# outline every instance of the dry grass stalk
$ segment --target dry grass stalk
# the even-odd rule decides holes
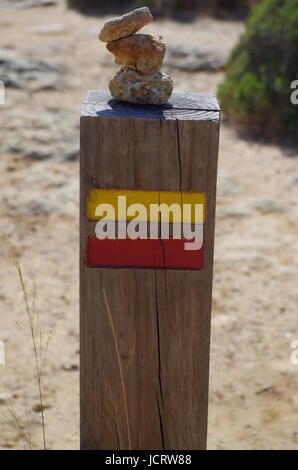
[[[43,350],[43,341],[42,330],[40,326],[40,318],[39,311],[36,305],[36,285],[34,285],[32,308],[30,306],[29,297],[23,277],[22,271],[9,238],[7,238],[11,259],[17,271],[23,295],[25,310],[29,325],[30,332],[34,353],[36,375],[38,387],[39,403],[40,408],[42,425],[43,445],[44,450],[46,450],[46,435],[44,411],[44,406],[42,382],[42,373],[45,362],[49,344],[51,337],[51,330],[46,340],[45,350]],[[27,444],[30,449],[32,445],[30,431],[29,432],[29,438],[27,434]],[[16,419],[16,415],[11,413],[19,430],[20,428],[20,423]]]
[[[115,427],[116,427],[116,434],[119,446],[119,450],[124,450],[124,445],[122,442],[122,438],[120,428],[120,420],[117,412],[116,401],[114,397],[113,391],[107,380],[103,377],[103,381],[106,388],[108,392],[108,396],[113,410]],[[110,419],[103,413],[101,413],[106,422],[107,425],[110,429],[112,434],[113,434],[114,430],[110,423]]]
[[[32,448],[32,444],[30,426],[28,420],[28,412],[26,409],[27,423],[27,429],[18,416],[12,401],[9,396],[3,384],[2,387],[6,395],[7,409],[10,416],[2,416],[2,420],[8,423],[12,427],[17,429],[23,441],[24,449],[28,448],[30,451]]]
[[[114,324],[109,305],[105,291],[103,289],[103,293],[106,311],[108,317],[112,332],[116,353],[120,376],[121,386],[125,416],[126,428],[127,432],[128,444],[129,450],[131,450],[131,437],[129,419],[128,408],[126,388],[121,359],[117,339]]]

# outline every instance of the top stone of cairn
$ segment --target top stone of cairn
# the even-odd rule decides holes
[[[147,6],[142,8],[136,9],[131,12],[117,18],[107,21],[102,29],[99,34],[99,39],[103,42],[109,42],[117,40],[122,38],[127,37],[137,32],[144,26],[154,20]]]

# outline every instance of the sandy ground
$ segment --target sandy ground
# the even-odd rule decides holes
[[[298,338],[297,311],[298,228],[296,203],[298,199],[297,150],[273,145],[238,135],[234,130],[223,122],[220,145],[211,357],[209,428],[208,445],[210,449],[298,449],[298,367],[291,364],[291,342]],[[44,332],[53,331],[44,372],[44,396],[48,447],[52,449],[79,448],[79,404],[78,265],[78,161],[60,161],[54,158],[43,161],[32,160],[10,150],[1,152],[0,167],[0,233],[10,234],[31,295],[33,290],[33,279],[37,284],[37,301]],[[62,91],[7,90],[5,106],[0,106],[1,140],[24,137],[29,118],[34,116],[36,128],[49,111],[54,122],[57,110],[66,110],[60,122],[72,127],[78,140],[78,123],[80,107],[88,89],[106,89],[108,80],[118,68],[95,36],[105,18],[88,17],[66,10],[61,0],[55,7],[23,9],[2,8],[0,20],[0,47],[12,49],[39,59],[46,57],[64,62],[66,86]],[[0,435],[0,448],[23,448],[22,433],[4,420],[9,415],[7,394],[22,422],[29,418],[33,445],[37,449],[42,443],[37,387],[34,375],[34,364],[20,287],[15,269],[10,260],[6,243],[0,242],[0,339],[5,343],[6,367],[0,366]],[[162,34],[167,43],[211,44],[219,51],[230,49],[234,45],[243,29],[241,22],[201,18],[190,24],[159,20],[145,29]],[[222,73],[189,73],[174,71],[175,90],[214,92],[222,78]],[[55,30],[42,32],[39,26],[61,24]],[[56,129],[46,129],[55,140]],[[56,202],[51,199],[53,191],[59,195]],[[29,205],[18,203],[27,199],[31,201]]]

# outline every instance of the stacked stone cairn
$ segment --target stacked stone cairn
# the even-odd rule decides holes
[[[115,56],[115,63],[123,66],[109,83],[110,92],[114,99],[127,102],[141,104],[151,104],[158,105],[166,103],[170,97],[173,91],[173,81],[169,76],[162,72],[160,72],[166,52],[166,46],[162,41],[162,36],[153,36],[149,34],[134,34],[148,23],[152,22],[153,18],[148,8],[144,7],[135,10],[120,17],[107,21],[99,34],[99,39],[103,42],[107,43],[106,48]]]

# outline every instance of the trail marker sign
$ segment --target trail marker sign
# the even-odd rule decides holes
[[[89,92],[81,113],[80,206],[80,300],[81,406],[81,449],[206,449],[208,397],[210,331],[218,148],[220,111],[215,96],[190,93],[175,93],[169,103],[161,106],[141,106],[117,102],[106,92]]]

